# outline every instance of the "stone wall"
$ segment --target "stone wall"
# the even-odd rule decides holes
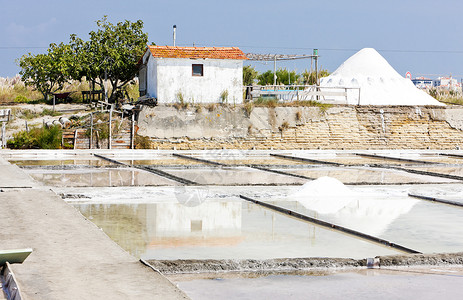
[[[139,130],[138,134],[151,137],[154,148],[165,149],[218,149],[225,148],[248,149],[402,149],[457,149],[463,146],[463,108],[453,107],[355,106],[335,106],[324,110],[317,107],[278,107],[274,108],[256,107],[249,113],[241,106],[231,107],[215,105],[191,107],[187,109],[180,109],[170,106],[160,106],[152,108],[144,108],[140,113],[138,121]]]

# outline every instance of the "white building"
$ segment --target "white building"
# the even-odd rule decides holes
[[[453,78],[451,76],[449,77],[438,77],[438,78],[434,80],[434,87],[447,90],[456,90],[461,88],[461,83],[459,83],[457,79]]]
[[[433,80],[428,78],[422,77],[417,77],[413,79],[411,79],[411,80],[416,87],[420,89],[425,89],[432,88],[433,86]]]
[[[230,104],[243,102],[243,87],[242,76],[243,60],[248,59],[241,50],[235,47],[183,47],[161,46],[148,46],[140,64],[139,78],[140,96],[146,95],[157,99],[159,103],[172,103],[182,101],[192,103],[212,103],[225,102]]]

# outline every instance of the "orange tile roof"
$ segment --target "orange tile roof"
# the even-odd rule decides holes
[[[245,60],[249,59],[245,55],[239,48],[235,47],[185,47],[163,46],[148,46],[151,53],[155,58],[180,58],[203,59],[207,58],[210,59],[232,59]]]

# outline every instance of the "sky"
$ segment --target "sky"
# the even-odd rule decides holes
[[[177,25],[177,46],[237,46],[246,53],[277,54],[311,54],[314,48],[319,49],[319,66],[332,72],[344,61],[363,47],[374,47],[403,76],[409,70],[413,77],[424,75],[431,78],[452,75],[460,80],[463,76],[463,33],[460,23],[463,12],[463,1],[457,0],[430,1],[426,0],[392,0],[386,1],[368,0],[332,0],[326,1],[296,0],[278,1],[270,0],[244,1],[196,0],[152,1],[136,0],[128,1],[84,0],[76,1],[60,0],[20,1],[0,0],[0,77],[11,77],[20,72],[15,60],[27,53],[44,53],[50,43],[68,42],[70,34],[75,34],[84,39],[88,39],[88,32],[97,29],[95,21],[107,15],[110,22],[115,23],[125,20],[135,21],[139,19],[144,22],[144,30],[149,36],[149,41],[161,45],[172,45],[172,26]],[[310,60],[279,62],[277,66],[300,72],[310,67]],[[247,62],[262,72],[273,69],[273,63]]]

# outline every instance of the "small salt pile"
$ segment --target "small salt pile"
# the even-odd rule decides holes
[[[358,90],[348,90],[347,104],[359,105],[435,105],[440,106],[444,105],[423,91],[415,87],[411,80],[405,78],[395,71],[391,65],[373,48],[364,48],[349,58],[329,76],[321,79],[320,84],[321,87],[339,87],[360,88],[360,100]],[[334,100],[346,103],[345,97],[335,95]],[[331,89],[328,91],[344,92],[344,89]]]
[[[336,213],[343,208],[354,199],[357,194],[348,188],[341,182],[335,178],[324,176],[303,185],[301,189],[290,195],[291,199],[295,199],[308,209],[316,211],[322,214]]]

